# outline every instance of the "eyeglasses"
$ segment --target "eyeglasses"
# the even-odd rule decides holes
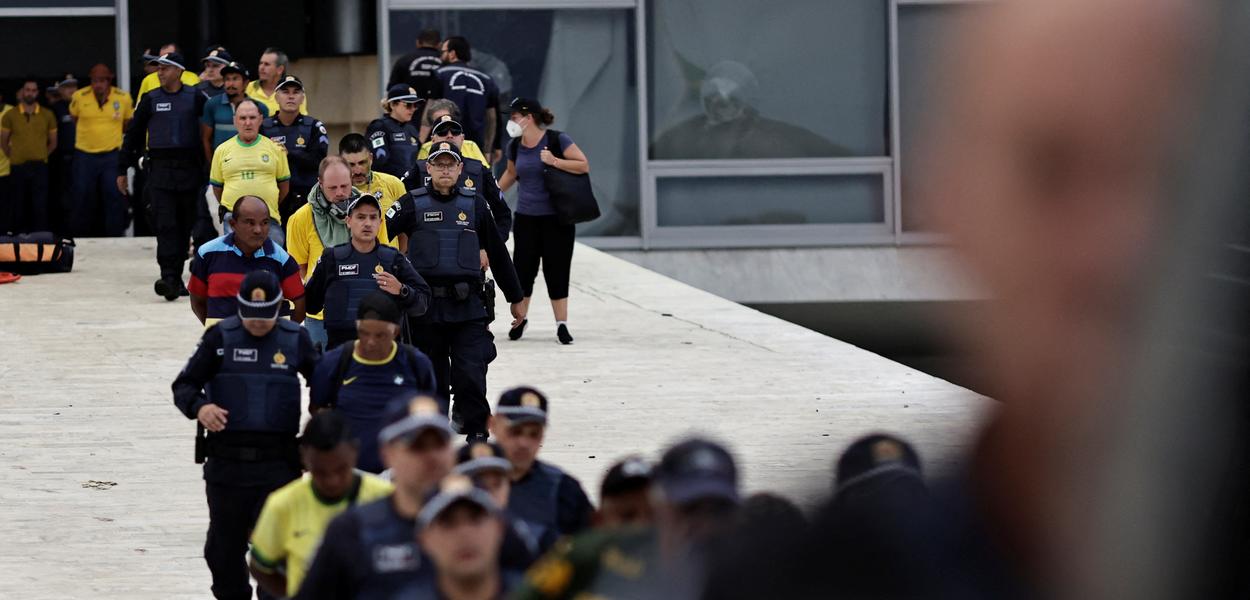
[[[403,105],[409,108],[414,109],[415,109],[418,104],[417,102],[403,102]]]
[[[427,164],[427,168],[431,171],[436,171],[449,172],[454,171],[454,169],[460,165],[456,162],[451,162],[449,163],[431,163]]]
[[[438,129],[435,133],[435,135],[458,136],[463,134],[463,128],[455,126],[449,126]]]

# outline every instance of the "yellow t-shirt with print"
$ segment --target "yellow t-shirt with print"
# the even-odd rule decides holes
[[[383,217],[387,212],[392,204],[407,192],[406,188],[399,178],[387,173],[372,171],[368,182],[363,186],[354,186],[360,193],[373,195],[378,199]]]
[[[286,225],[286,249],[292,258],[306,269],[305,284],[313,274],[314,269],[324,250],[324,245],[317,231],[310,204],[306,204],[293,212]],[[385,218],[381,218],[378,233],[378,242],[397,248],[397,241],[390,239],[387,232]],[[307,318],[323,320],[323,312],[306,314]]]
[[[278,208],[278,183],[289,180],[290,172],[286,154],[269,138],[259,134],[251,144],[246,144],[236,135],[218,146],[214,152],[209,178],[211,184],[222,188],[221,205],[232,211],[236,201],[242,196],[253,195],[262,198],[269,207],[271,219],[276,223],[281,223]]]
[[[288,597],[295,596],[330,521],[353,504],[362,504],[388,496],[393,490],[393,485],[375,475],[358,471],[359,482],[354,501],[345,498],[335,502],[327,502],[318,496],[313,487],[311,476],[307,474],[275,491],[267,498],[254,527],[251,538],[251,555],[258,568],[272,573],[280,567],[285,567]]]
[[[269,115],[277,115],[280,107],[276,98],[276,88],[273,94],[266,94],[259,80],[249,82],[245,89],[245,95],[253,99],[266,105],[269,110]],[[307,104],[307,94],[302,102],[299,109],[300,114],[304,115],[308,115]]]
[[[98,103],[91,87],[85,87],[74,93],[69,104],[69,112],[76,120],[76,130],[75,149],[90,153],[100,153],[120,149],[123,139],[123,125],[133,117],[133,107],[129,94],[115,87],[111,88],[103,104]]]

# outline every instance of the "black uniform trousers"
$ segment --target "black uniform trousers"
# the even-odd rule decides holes
[[[206,495],[209,512],[209,525],[204,550],[204,556],[212,577],[212,593],[217,599],[246,600],[251,598],[247,557],[250,536],[263,505],[269,494],[300,476],[300,468],[295,460],[268,460],[246,463],[210,456],[205,466]],[[257,597],[263,600],[273,597],[257,587]]]
[[[145,187],[147,203],[152,213],[157,241],[157,258],[162,278],[181,278],[190,246],[191,234],[197,218],[197,202],[202,203],[202,172],[199,164],[189,161],[152,159]]]
[[[12,165],[9,178],[7,228],[16,233],[25,233],[48,230],[48,202],[49,168],[45,161],[31,161],[17,165]]]
[[[460,432],[469,435],[487,433],[487,420],[490,415],[486,381],[488,366],[497,356],[493,335],[488,328],[485,318],[476,320],[444,323],[435,323],[411,321],[412,342],[432,361],[437,383],[437,392],[441,397],[452,399],[453,392],[452,420],[460,425]]]

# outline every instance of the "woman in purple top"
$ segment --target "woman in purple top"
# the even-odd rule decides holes
[[[520,339],[528,324],[527,314],[540,263],[557,325],[557,337],[561,344],[570,344],[574,340],[567,327],[569,279],[576,226],[562,222],[553,206],[543,178],[544,168],[554,168],[574,174],[584,174],[590,172],[587,157],[567,134],[551,130],[552,143],[558,142],[562,159],[548,149],[549,135],[547,127],[554,122],[554,115],[534,99],[516,98],[509,106],[510,116],[506,129],[513,140],[509,145],[507,170],[499,180],[500,189],[506,191],[518,183],[518,200],[513,227],[514,241],[514,263],[526,297],[520,304],[520,317],[513,320],[509,340]]]

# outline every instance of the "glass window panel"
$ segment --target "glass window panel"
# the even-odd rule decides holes
[[[970,3],[941,5],[905,5],[899,7],[899,140],[901,222],[903,231],[933,231],[933,220],[930,214],[934,207],[927,206],[914,191],[918,153],[930,108],[942,97],[953,91],[946,80],[941,77],[935,61],[942,55],[949,33],[965,26],[967,21],[983,8]]]
[[[418,31],[432,26],[444,36],[463,35],[472,43],[473,66],[491,75],[501,90],[503,105],[519,94],[536,98],[557,116],[553,128],[567,132],[589,158],[593,185],[604,216],[577,228],[580,235],[625,236],[639,235],[637,82],[635,76],[635,29],[632,9],[572,9],[568,10],[465,10],[393,11],[389,17],[392,61],[413,49]]]
[[[688,226],[844,224],[884,223],[883,178],[877,174],[853,175],[658,178],[657,183],[657,218],[659,227]]]
[[[887,2],[883,0],[784,0],[762,4],[754,0],[661,0],[647,3],[649,94],[649,155],[652,160],[687,159],[880,156],[887,155]]]
[[[49,83],[69,71],[75,73],[85,87],[87,70],[97,62],[102,62],[117,70],[114,17],[108,16],[84,17],[1,17],[0,38],[8,49],[5,60],[0,60],[0,79],[13,80],[33,74],[43,83]],[[18,82],[5,82],[4,101],[10,104],[15,103],[14,92]],[[61,40],[73,43],[49,43],[49,40]],[[125,87],[127,82],[119,82],[119,87]]]

